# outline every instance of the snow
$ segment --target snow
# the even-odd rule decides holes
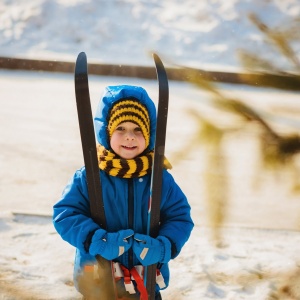
[[[233,0],[227,1],[217,0],[203,1],[185,0],[183,5],[181,0],[149,1],[123,0],[104,0],[100,1],[90,0],[17,0],[13,1],[0,1],[0,54],[6,56],[36,57],[58,60],[65,59],[73,61],[77,54],[79,48],[85,50],[90,60],[108,63],[143,65],[153,65],[149,52],[154,51],[158,52],[170,62],[184,65],[216,69],[224,68],[231,69],[238,69],[240,65],[237,55],[237,49],[247,49],[273,61],[282,67],[289,67],[288,62],[282,58],[272,46],[266,47],[263,37],[255,26],[249,21],[248,14],[254,13],[271,28],[286,29],[289,25],[291,17],[296,18],[300,13],[299,0]],[[299,53],[300,47],[299,43],[294,43],[295,51]],[[299,37],[298,30],[295,29],[293,35]]]
[[[223,114],[211,108],[208,95],[191,85],[183,82],[170,82],[170,107],[168,125],[166,154],[174,166],[172,173],[188,197],[192,208],[192,214],[196,225],[191,237],[178,258],[171,262],[171,286],[162,293],[164,300],[194,299],[257,300],[269,299],[273,292],[280,299],[300,299],[299,284],[300,203],[298,195],[290,193],[289,185],[292,178],[286,173],[277,180],[262,171],[258,163],[258,147],[255,132],[248,130],[231,134],[225,141],[224,148],[226,161],[229,168],[229,201],[225,226],[222,230],[223,242],[215,246],[209,221],[203,177],[206,154],[203,144],[187,152],[182,160],[173,162],[172,157],[193,138],[197,124],[186,109],[191,108],[217,120],[222,120]],[[51,73],[0,70],[0,143],[1,147],[0,158],[1,197],[0,206],[0,299],[81,300],[72,283],[74,248],[60,238],[53,227],[51,220],[52,208],[73,172],[83,164],[74,97],[73,75]],[[300,1],[185,1],[183,6],[182,1],[100,1],[79,1],[17,0],[0,2],[0,55],[74,60],[80,51],[85,51],[92,60],[111,63],[153,65],[147,51],[156,50],[170,61],[200,66],[209,65],[215,68],[239,67],[233,51],[242,46],[265,49],[257,31],[252,28],[244,16],[249,10],[257,12],[267,23],[277,25],[291,16],[299,15]],[[270,123],[282,131],[299,132],[299,93],[225,84],[219,86],[222,92],[241,98],[266,114]],[[90,91],[93,109],[95,109],[103,88],[109,84],[136,84],[145,87],[153,99],[157,99],[157,85],[156,81],[128,78],[90,76]],[[298,274],[298,284],[293,284],[295,275]]]

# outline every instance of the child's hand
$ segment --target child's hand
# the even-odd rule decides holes
[[[98,229],[93,235],[91,244],[89,249],[89,253],[94,256],[99,255],[103,257],[108,260],[112,260],[116,258],[121,255],[129,249],[131,248],[132,244],[132,238],[134,231],[130,229],[125,230],[121,230],[115,233],[109,233],[102,229]]]
[[[156,238],[152,238],[149,236],[136,233],[134,236],[133,246],[133,250],[139,260],[143,266],[151,265],[159,262],[166,263],[170,260],[171,256],[171,243],[167,238],[163,236],[159,236]]]

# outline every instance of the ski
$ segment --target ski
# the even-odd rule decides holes
[[[156,135],[155,139],[154,156],[152,171],[149,206],[148,213],[148,230],[147,234],[154,238],[158,236],[160,217],[160,208],[162,185],[163,165],[165,149],[165,145],[167,121],[168,110],[169,94],[168,80],[165,68],[161,60],[157,54],[153,54],[156,70],[159,89],[158,98],[157,121]],[[156,272],[157,265],[155,263],[154,265],[148,266],[145,271],[145,283],[147,290],[149,300],[155,300]]]
[[[97,156],[95,136],[92,111],[90,101],[88,78],[88,73],[87,58],[85,52],[80,52],[77,58],[75,68],[75,91],[78,117],[81,139],[82,149],[86,173],[88,192],[90,200],[90,209],[93,220],[102,228],[106,229],[106,221],[103,201],[102,196],[102,191]],[[97,257],[99,278],[102,283],[102,292],[98,299],[117,299],[114,288],[114,278],[112,273],[111,262],[106,260],[98,255]]]
[[[91,213],[92,217],[102,228],[106,228],[106,223],[104,207],[103,203],[100,176],[97,158],[95,136],[89,91],[88,81],[87,58],[85,53],[81,52],[77,58],[75,68],[75,89],[77,109],[83,155],[86,172]],[[158,236],[160,215],[160,201],[162,186],[162,174],[165,146],[169,94],[168,81],[167,75],[163,64],[158,55],[154,54],[153,56],[156,68],[159,90],[157,116],[157,124],[152,172],[148,216],[148,234],[153,237]],[[100,299],[118,299],[114,289],[114,280],[112,272],[111,263],[100,256],[97,256],[101,281],[103,281],[103,293]],[[156,272],[156,264],[146,267],[145,274],[145,284],[147,289],[149,300],[155,300]]]

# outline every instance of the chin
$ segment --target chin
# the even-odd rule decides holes
[[[132,155],[128,156],[130,155],[124,155],[126,156],[121,156],[122,158],[127,159],[133,159],[137,156],[139,155]]]

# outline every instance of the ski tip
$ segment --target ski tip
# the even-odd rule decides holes
[[[166,90],[168,87],[168,80],[166,70],[162,61],[159,56],[155,53],[153,53],[153,58],[155,63],[156,71],[159,83],[159,84],[164,83],[164,89]]]
[[[77,62],[84,60],[87,60],[87,57],[85,52],[80,52],[77,57],[76,63]]]
[[[159,54],[153,53],[152,55],[155,62],[155,63],[160,62],[158,63],[162,63],[162,62],[159,56],[157,55]]]
[[[165,72],[165,68],[163,63],[159,56],[157,55],[159,54],[153,53],[153,57],[157,71],[159,69],[163,71],[164,72]]]
[[[80,52],[78,55],[77,59],[80,58],[86,57],[86,53],[84,52]]]
[[[87,71],[87,57],[85,52],[80,52],[77,57],[75,68],[75,73],[77,74],[82,73],[86,73]]]

